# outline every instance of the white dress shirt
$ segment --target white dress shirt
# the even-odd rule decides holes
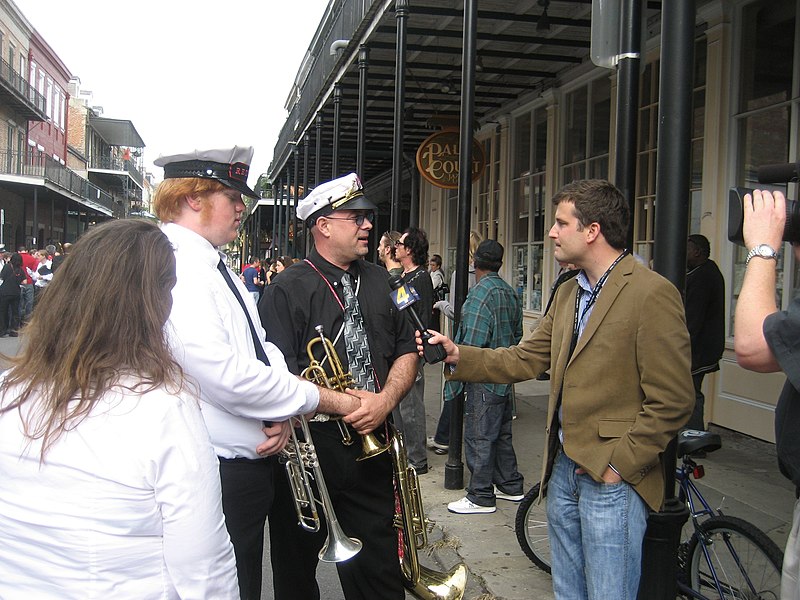
[[[222,513],[218,465],[196,399],[186,394],[174,395],[161,388],[143,394],[116,387],[106,393],[89,416],[60,436],[40,464],[41,441],[25,437],[19,410],[0,413],[0,599],[72,599],[105,598],[168,599],[239,599],[234,555]],[[4,405],[19,396],[17,387],[9,389],[0,400]],[[23,405],[23,413],[29,413],[35,398]]]
[[[255,448],[265,440],[261,420],[280,421],[296,414],[313,412],[319,403],[319,392],[315,385],[299,379],[288,371],[283,355],[273,344],[266,342],[255,302],[237,275],[229,272],[244,302],[270,363],[268,367],[257,358],[248,321],[240,305],[217,268],[221,255],[205,238],[182,226],[170,222],[161,228],[173,244],[177,266],[177,283],[172,292],[173,302],[168,331],[175,356],[186,372],[199,384],[200,398],[204,402],[203,413],[213,445],[218,455],[225,458],[258,458]]]

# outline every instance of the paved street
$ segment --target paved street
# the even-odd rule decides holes
[[[463,496],[463,490],[445,490],[443,485],[446,457],[429,453],[430,472],[420,478],[427,516],[438,524],[430,539],[435,548],[431,554],[422,553],[421,560],[428,567],[441,571],[460,561],[465,561],[470,573],[465,600],[525,600],[531,598],[546,600],[553,597],[549,577],[531,564],[518,546],[514,532],[515,504],[498,500],[498,511],[492,514],[462,516],[448,513],[446,504]],[[723,448],[703,459],[707,474],[698,484],[713,507],[722,507],[725,513],[746,519],[764,530],[783,548],[791,520],[794,492],[790,482],[781,476],[777,468],[774,445],[712,426],[723,437]],[[517,385],[517,418],[514,423],[514,439],[521,470],[526,478],[526,490],[535,483],[541,466],[546,399],[549,383],[532,381]],[[439,413],[440,368],[430,365],[426,370],[426,409],[429,433],[433,432]],[[340,600],[342,596],[333,565],[322,565],[318,575],[325,600]],[[0,338],[0,353],[15,354],[20,339]],[[265,564],[265,599],[271,598],[268,560]],[[465,467],[464,477],[467,482],[469,474]]]

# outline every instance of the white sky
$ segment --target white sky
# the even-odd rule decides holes
[[[113,0],[13,0],[75,77],[80,77],[82,89],[93,91],[92,105],[103,106],[103,117],[131,120],[146,146],[144,152],[145,165],[160,181],[163,171],[151,164],[162,153],[169,154],[199,148],[219,148],[250,145],[256,148],[248,182],[253,187],[259,175],[268,169],[276,142],[287,115],[283,107],[302,60],[327,6],[328,0],[139,0],[124,2]]]

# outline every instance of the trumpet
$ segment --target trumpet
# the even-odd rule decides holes
[[[310,340],[306,347],[307,354],[309,358],[309,365],[301,373],[301,377],[311,381],[319,386],[343,392],[348,388],[352,388],[354,384],[351,373],[345,371],[332,343],[325,335],[323,326],[318,324],[315,328],[319,336]],[[361,435],[362,443],[362,454],[357,460],[364,460],[381,454],[389,449],[389,444],[381,444],[377,437],[372,433]],[[316,344],[321,344],[332,373],[330,377],[320,362],[315,359],[314,348]],[[336,420],[342,435],[344,445],[351,445],[353,441],[347,426],[341,419]]]
[[[316,532],[320,530],[320,520],[316,505],[320,504],[325,514],[328,532],[326,540],[318,555],[319,559],[324,562],[341,562],[353,557],[362,549],[362,542],[356,538],[348,537],[342,529],[336,516],[312,440],[307,420],[303,415],[298,417],[305,440],[302,444],[298,439],[295,430],[291,429],[290,449],[284,449],[279,456],[284,462],[291,489],[299,524],[305,531]],[[317,484],[320,500],[316,500],[310,479],[309,468]]]

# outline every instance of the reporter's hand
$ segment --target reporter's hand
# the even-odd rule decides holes
[[[429,328],[427,331],[432,334],[428,341],[431,345],[437,344],[441,344],[447,354],[444,363],[455,365],[459,362],[460,355],[458,347],[450,338]],[[415,339],[419,356],[423,357],[423,345],[420,332],[417,330],[415,333]]]
[[[279,453],[286,445],[290,437],[291,429],[291,420],[276,423],[263,427],[262,430],[268,439],[257,447],[256,451],[259,456],[270,456]]]
[[[780,250],[786,219],[786,203],[784,194],[779,191],[771,192],[767,190],[761,190],[755,189],[752,194],[746,194],[743,201],[744,216],[743,227],[743,236],[746,248],[750,249],[759,244],[767,244],[776,250]]]

